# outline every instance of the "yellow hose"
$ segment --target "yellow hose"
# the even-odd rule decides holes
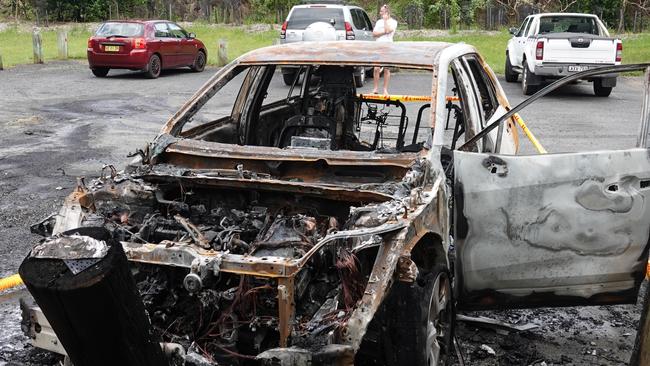
[[[18,273],[13,275],[5,278],[0,279],[0,291],[2,291],[15,287],[19,286],[23,284],[23,281]]]
[[[546,150],[527,127],[522,118],[516,113],[515,113],[513,117],[514,117],[516,121],[519,125],[528,138],[540,154],[547,154]]]

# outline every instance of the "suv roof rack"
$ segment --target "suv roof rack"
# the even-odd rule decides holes
[[[303,0],[299,3],[301,4],[308,5],[318,4],[337,5],[346,5],[346,2],[343,0]]]

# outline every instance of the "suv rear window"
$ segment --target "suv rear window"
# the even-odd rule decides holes
[[[540,17],[540,24],[539,33],[559,33],[566,32],[581,33],[597,35],[599,34],[598,24],[596,23],[595,18],[589,17],[563,16],[555,16],[551,17]]]
[[[345,28],[344,22],[345,22],[342,9],[338,8],[311,7],[307,8],[295,8],[291,14],[287,24],[287,29],[304,29],[314,22],[324,22],[329,23],[330,19],[334,19],[335,22],[334,27],[338,30],[344,30]]]
[[[102,24],[96,33],[96,36],[100,36],[104,37],[115,36],[131,37],[142,36],[144,33],[144,27],[141,23],[119,22],[108,22],[103,24]]]

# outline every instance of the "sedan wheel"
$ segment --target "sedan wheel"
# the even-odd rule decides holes
[[[147,69],[145,72],[145,76],[148,78],[154,79],[159,77],[161,72],[162,66],[160,58],[158,55],[152,55],[149,60]]]
[[[97,77],[106,77],[110,69],[108,68],[103,67],[99,68],[92,68],[91,70],[93,74]]]
[[[206,56],[204,52],[202,51],[198,51],[194,63],[190,66],[193,71],[196,72],[203,72],[206,64]]]

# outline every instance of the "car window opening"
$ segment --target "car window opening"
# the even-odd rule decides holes
[[[287,28],[300,30],[305,29],[314,22],[321,22],[330,23],[330,20],[334,19],[334,28],[338,30],[345,30],[345,23],[343,10],[339,8],[325,8],[327,7],[317,8],[312,7],[310,8],[295,8],[288,19]]]
[[[283,83],[283,72],[276,65],[243,67],[232,72],[243,71],[224,86],[222,94],[219,90],[191,117],[182,133],[183,137],[215,142],[286,149],[306,149],[368,151],[384,153],[418,152],[424,147],[431,134],[430,117],[430,104],[428,100],[409,103],[394,99],[381,98],[359,93],[355,85],[354,76],[363,68],[356,66],[313,65],[293,67],[294,81],[287,86]],[[227,95],[236,95],[237,99],[229,101]],[[421,78],[431,80],[428,72]],[[289,68],[283,64],[282,69]]]
[[[144,26],[138,23],[124,22],[108,22],[101,25],[101,26],[97,31],[95,35],[101,37],[135,37],[144,35]]]

